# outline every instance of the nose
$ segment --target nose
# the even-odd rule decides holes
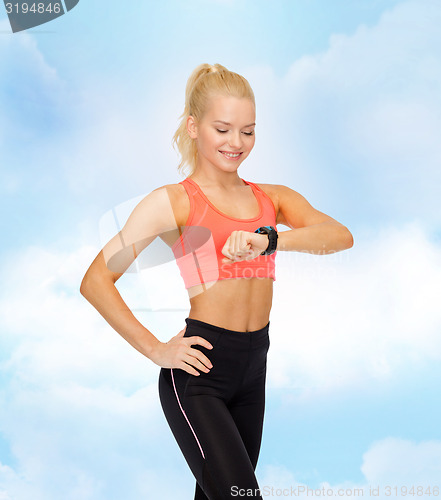
[[[231,134],[228,142],[230,147],[233,149],[237,150],[241,148],[242,144],[242,138],[240,130],[239,132],[233,133]]]

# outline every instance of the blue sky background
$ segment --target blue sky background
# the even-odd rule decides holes
[[[284,184],[301,193],[314,206],[348,226],[354,236],[355,247],[330,257],[278,252],[271,326],[265,426],[257,477],[266,497],[273,498],[268,488],[325,487],[339,496],[338,489],[364,488],[380,486],[379,497],[386,498],[385,486],[414,488],[441,486],[440,378],[441,332],[441,213],[439,203],[441,180],[441,4],[436,0],[321,0],[269,1],[208,0],[139,2],[136,6],[83,0],[70,13],[27,32],[12,34],[6,14],[0,10],[0,179],[2,224],[0,314],[0,500],[109,500],[154,498],[183,500],[192,498],[195,481],[163,417],[156,388],[159,368],[141,355],[119,336],[78,292],[83,274],[102,246],[121,223],[140,198],[157,187],[182,180],[176,170],[179,159],[170,142],[183,109],[185,84],[195,65],[218,62],[246,77],[257,94],[256,146],[238,173],[252,182]],[[121,277],[117,289],[142,323],[164,342],[181,330],[189,309],[186,291],[171,253],[167,263]]]

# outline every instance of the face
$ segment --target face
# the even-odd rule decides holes
[[[231,97],[217,96],[212,98],[209,108],[200,122],[196,123],[191,115],[187,121],[187,128],[192,139],[196,140],[198,149],[198,166],[211,166],[226,172],[234,172],[250,153],[254,146],[255,140],[255,108],[251,99]]]

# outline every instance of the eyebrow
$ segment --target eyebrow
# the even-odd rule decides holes
[[[216,120],[212,123],[220,123],[230,126],[233,124],[220,120]],[[245,127],[244,128],[252,126],[257,124],[256,123],[252,123],[248,125],[243,126]]]

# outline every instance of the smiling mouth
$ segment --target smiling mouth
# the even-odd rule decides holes
[[[225,156],[229,158],[238,158],[242,153],[243,152],[236,153],[232,153],[224,151],[220,151],[219,149],[219,152],[223,154]]]

